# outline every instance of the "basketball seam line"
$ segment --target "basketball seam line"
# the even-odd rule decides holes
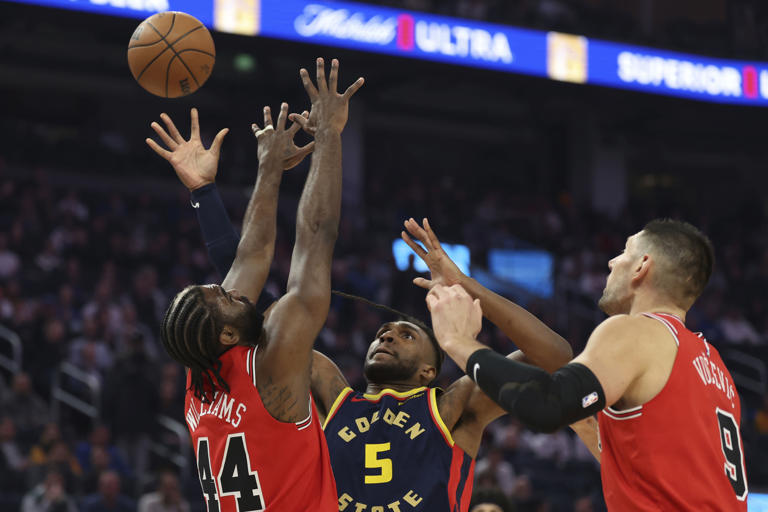
[[[166,52],[169,48],[176,53],[172,46],[193,32],[203,27],[203,25],[200,25],[191,30],[186,33],[181,35],[181,36],[171,43],[169,43],[165,38],[152,24],[148,22],[147,24],[161,37],[161,41],[158,41],[158,43],[162,41],[166,43],[167,47],[160,52],[149,62],[139,74],[136,78],[137,81],[139,81],[144,72],[162,55]],[[197,80],[195,79],[195,80],[197,84]],[[185,66],[186,68],[186,63]],[[193,77],[194,79],[194,74]]]
[[[180,62],[182,63],[194,80],[199,89],[200,85],[194,74],[172,45],[177,43],[181,38],[181,37],[172,43],[168,43],[166,39],[152,24],[148,22],[148,25],[160,35],[163,41],[166,42],[167,46],[166,50],[169,49],[174,53],[174,57],[169,62],[166,74],[165,96],[168,97],[168,85],[169,77],[168,77],[171,64],[175,58],[179,58]],[[182,37],[183,37],[196,30],[202,27],[202,23],[201,25],[190,31]],[[164,49],[157,57],[166,51]],[[174,18],[175,20],[175,13]]]
[[[144,47],[153,46],[151,45],[157,44],[164,41],[162,34],[161,39],[157,41],[152,43],[132,45],[129,45],[128,49]],[[172,21],[168,30],[165,35],[166,37],[172,31],[175,24],[176,13],[174,13],[172,17]],[[154,28],[149,22],[148,24]]]

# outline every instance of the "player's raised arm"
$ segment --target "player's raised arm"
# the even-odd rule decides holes
[[[528,427],[538,431],[551,432],[588,417],[619,400],[631,384],[652,364],[654,344],[648,342],[647,319],[620,315],[606,320],[591,335],[584,352],[573,361],[550,375],[539,368],[503,357],[477,341],[470,322],[465,326],[455,320],[476,315],[477,304],[459,284],[449,287],[437,285],[432,288],[427,298],[437,339],[454,361],[492,398],[502,407],[516,416]],[[625,357],[631,352],[634,357]]]
[[[222,284],[223,289],[236,289],[252,301],[256,301],[268,276],[274,251],[278,194],[283,171],[296,165],[313,150],[314,142],[298,149],[292,140],[301,125],[297,123],[286,129],[288,114],[288,103],[282,103],[276,126],[273,124],[270,107],[264,107],[264,125],[261,130],[256,124],[251,125],[258,142],[259,171],[257,181],[244,217],[242,234],[232,266]]]
[[[484,287],[463,273],[443,250],[439,240],[425,218],[422,227],[412,218],[404,222],[408,232],[423,244],[423,248],[414,242],[404,230],[401,235],[406,242],[429,267],[432,279],[416,278],[413,283],[428,290],[438,283],[447,286],[459,284],[474,298],[479,299],[484,316],[495,325],[522,350],[527,361],[552,373],[573,358],[572,350],[568,342],[533,315],[518,305]]]
[[[317,86],[313,85],[306,70],[301,69],[301,77],[312,104],[309,120],[293,115],[292,120],[301,124],[315,135],[315,148],[310,169],[299,204],[297,216],[296,236],[286,294],[277,302],[265,324],[269,341],[260,357],[257,384],[265,406],[276,419],[283,421],[298,421],[307,417],[309,402],[310,366],[313,343],[326,318],[330,302],[330,271],[333,250],[337,236],[340,217],[342,180],[341,163],[341,133],[347,121],[349,99],[362,86],[363,80],[359,79],[342,94],[337,93],[338,61],[333,60],[328,81],[325,76],[324,60],[317,59]]]

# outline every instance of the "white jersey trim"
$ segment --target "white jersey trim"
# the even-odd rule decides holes
[[[615,420],[622,421],[631,419],[636,418],[642,416],[642,412],[639,412],[635,414],[631,414],[627,416],[617,416],[613,414],[607,408],[602,411],[607,417],[608,417]]]
[[[300,431],[305,429],[309,427],[312,423],[312,409],[311,398],[310,400],[309,409],[309,413],[308,417],[301,421],[295,423],[298,431],[299,430]]]
[[[666,319],[658,315],[651,313],[642,313],[644,316],[655,319],[663,323],[668,329],[672,335],[678,347],[681,346],[677,335],[678,333],[676,328]]]

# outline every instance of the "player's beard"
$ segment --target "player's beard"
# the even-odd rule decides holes
[[[264,318],[262,313],[245,297],[240,297],[248,306],[248,310],[232,321],[233,327],[237,328],[240,334],[240,339],[246,344],[254,346],[258,344],[261,340],[263,332],[263,322]]]
[[[614,281],[611,286],[607,285],[601,297],[598,302],[598,307],[609,316],[620,314],[627,314],[631,309],[632,301],[631,297],[624,288],[618,286],[620,283]]]
[[[418,371],[418,365],[412,361],[402,361],[395,354],[390,361],[385,362],[377,361],[366,361],[364,368],[364,374],[368,382],[375,383],[392,383],[404,381],[408,381]]]

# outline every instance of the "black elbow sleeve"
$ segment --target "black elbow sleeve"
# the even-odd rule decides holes
[[[517,386],[508,384],[502,387],[499,394],[499,402],[511,405],[510,410],[527,426],[535,431],[552,432],[597,413],[605,407],[605,397],[601,384],[588,367],[578,363],[571,363],[558,370],[545,381],[533,381]]]
[[[553,432],[574,422],[588,417],[603,409],[605,405],[605,396],[599,381],[587,367],[578,363],[570,363],[550,375],[540,368],[508,359],[490,350],[479,350],[469,357],[466,370],[468,375],[493,399],[502,407],[517,417],[528,427],[534,430],[545,432]]]

